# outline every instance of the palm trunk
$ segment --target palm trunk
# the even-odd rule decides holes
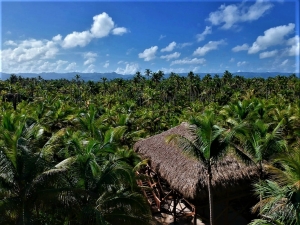
[[[213,211],[213,194],[211,188],[211,182],[212,178],[211,169],[211,164],[209,161],[208,170],[208,192],[209,202],[210,218],[210,225],[213,225],[214,223],[213,218],[214,220],[213,216],[214,218]]]

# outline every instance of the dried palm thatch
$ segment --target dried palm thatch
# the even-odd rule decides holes
[[[176,146],[166,143],[165,137],[172,134],[178,134],[190,139],[193,137],[189,134],[188,123],[182,123],[182,124],[160,134],[139,141],[133,146],[134,150],[144,158],[149,158],[151,168],[158,173],[160,177],[166,180],[169,184],[171,188],[179,192],[187,199],[202,199],[207,197],[207,171],[203,164],[194,159],[190,158],[183,154],[181,150]],[[250,184],[250,181],[258,177],[258,171],[255,165],[246,165],[239,161],[232,155],[229,154],[212,166],[212,183],[214,195],[223,195],[225,190],[234,191],[239,189],[242,184]]]

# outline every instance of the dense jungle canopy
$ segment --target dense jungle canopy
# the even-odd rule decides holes
[[[204,124],[204,118],[208,118],[212,126],[218,126],[220,139],[227,144],[226,149],[234,153],[239,160],[257,165],[261,171],[261,179],[253,182],[253,193],[257,198],[257,204],[253,209],[259,217],[250,224],[300,224],[300,79],[295,75],[270,77],[266,79],[257,77],[248,79],[241,76],[234,76],[227,70],[222,76],[206,74],[203,78],[191,72],[184,76],[173,73],[165,79],[163,71],[153,72],[148,69],[143,73],[137,72],[132,80],[126,80],[121,78],[110,80],[103,78],[97,82],[91,81],[84,82],[78,74],[73,80],[45,80],[40,77],[32,78],[23,78],[12,74],[9,80],[0,81],[1,102],[0,116],[0,224],[148,224],[152,221],[150,209],[136,182],[137,176],[135,172],[147,164],[131,149],[136,141],[165,131],[184,122],[188,122],[201,128]]]

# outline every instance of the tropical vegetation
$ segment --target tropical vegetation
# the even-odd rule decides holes
[[[0,224],[146,224],[151,222],[151,212],[146,200],[136,182],[138,178],[135,172],[146,164],[132,149],[133,145],[137,140],[154,135],[178,125],[184,121],[189,121],[194,134],[198,136],[197,142],[190,143],[186,140],[181,142],[186,151],[205,164],[209,174],[211,163],[230,151],[246,164],[255,164],[260,170],[260,179],[253,182],[253,194],[257,196],[257,203],[253,208],[253,213],[257,213],[257,219],[250,224],[300,224],[300,100],[300,81],[295,75],[264,78],[246,78],[234,75],[226,70],[222,76],[206,74],[203,78],[191,72],[184,77],[172,72],[167,78],[162,71],[153,72],[148,68],[145,73],[137,72],[132,80],[103,78],[97,82],[82,80],[79,75],[72,80],[45,80],[41,77],[33,78],[25,78],[12,74],[9,80],[0,81],[0,90],[2,98],[0,112]],[[174,136],[168,141],[176,141]]]

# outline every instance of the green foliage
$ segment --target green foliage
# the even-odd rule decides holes
[[[6,81],[0,81],[0,95],[19,92],[28,99],[17,103],[15,111],[11,102],[0,101],[0,224],[137,224],[147,224],[150,214],[149,207],[141,195],[137,186],[134,172],[146,164],[148,160],[142,160],[132,149],[134,143],[139,139],[160,133],[185,121],[191,121],[191,130],[198,138],[195,143],[181,138],[169,137],[181,146],[187,154],[203,162],[208,166],[224,154],[227,144],[244,162],[257,164],[265,174],[265,165],[277,154],[288,148],[299,149],[300,128],[300,80],[296,77],[254,78],[248,79],[234,75],[227,71],[221,76],[208,74],[202,78],[192,72],[183,77],[173,73],[166,79],[162,71],[153,72],[146,68],[144,75],[139,71],[132,80],[117,79],[111,80],[104,78],[97,82],[83,82],[79,74],[71,81],[63,79],[57,80],[44,80],[40,78],[24,78],[13,75]],[[284,160],[290,159],[286,154],[278,161],[274,162],[273,167],[281,171],[280,179],[276,178],[268,181],[262,176],[263,182],[255,186],[266,196],[269,191],[290,201],[287,206],[298,210],[299,196],[295,190],[297,177],[299,159],[294,155],[294,162]],[[260,220],[256,220],[252,224],[279,224],[283,222],[273,214],[267,213],[274,207],[268,204],[262,211]],[[298,212],[289,215],[289,220],[294,222]]]

